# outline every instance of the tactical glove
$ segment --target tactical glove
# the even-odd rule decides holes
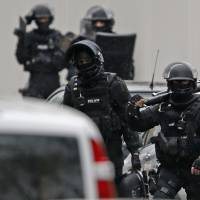
[[[25,32],[18,28],[15,28],[14,31],[14,35],[18,36],[19,38],[23,38],[25,34]]]

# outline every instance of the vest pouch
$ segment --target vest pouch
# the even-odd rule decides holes
[[[190,144],[187,137],[183,138],[178,138],[179,151],[179,155],[180,157],[185,158],[188,160],[190,158],[194,156],[193,160],[194,159],[199,155],[195,149],[195,144],[193,142],[191,143]]]

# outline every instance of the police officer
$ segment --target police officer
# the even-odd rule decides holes
[[[95,40],[96,34],[98,32],[102,32],[113,33],[113,28],[115,21],[113,12],[109,9],[96,5],[98,6],[93,6],[87,10],[86,14],[81,21],[80,32],[80,36],[76,39],[79,40],[84,39]]]
[[[16,55],[17,59],[20,64],[24,65],[24,70],[30,72],[28,87],[24,89],[20,90],[23,96],[27,96],[39,98],[43,99],[48,97],[54,90],[60,86],[59,77],[58,72],[63,69],[64,65],[64,53],[60,47],[60,42],[61,36],[60,32],[49,27],[53,21],[54,17],[51,11],[47,6],[43,5],[36,5],[31,11],[25,18],[26,20],[26,24],[29,24],[33,21],[35,21],[37,28],[29,32],[21,29],[16,29],[15,33],[18,37],[18,42],[16,51]]]
[[[101,6],[92,6],[92,7],[88,9],[85,16],[81,19],[80,28],[80,35],[79,35],[72,40],[72,44],[85,39],[92,40],[90,41],[95,41],[97,32],[107,32],[112,33],[113,26],[115,22],[114,20],[114,16],[112,11]],[[68,71],[67,80],[69,80],[72,76],[76,74],[76,71],[73,65],[69,65],[68,63],[67,67]]]
[[[129,133],[125,116],[125,111],[129,96],[127,88],[123,80],[116,76],[115,74],[104,72],[103,63],[104,61],[101,50],[97,44],[88,40],[82,40],[72,45],[68,50],[66,55],[68,62],[72,62],[77,68],[78,73],[77,76],[72,77],[68,84],[66,85],[63,104],[71,106],[85,113],[93,119],[93,120],[99,128],[107,148],[108,154],[115,167],[116,177],[116,182],[118,182],[122,175],[123,158],[122,151],[122,134],[130,152],[133,154],[138,147],[138,135]]]
[[[173,199],[178,191],[183,187],[187,194],[188,199],[196,200],[199,199],[200,177],[200,158],[198,157],[200,154],[200,95],[192,93],[197,86],[197,83],[190,66],[190,64],[183,62],[171,63],[167,68],[166,72],[168,72],[166,77],[168,88],[170,93],[164,102],[141,109],[139,108],[144,107],[144,99],[138,99],[129,104],[128,109],[128,121],[133,130],[144,131],[157,125],[161,125],[161,130],[157,137],[153,138],[151,142],[155,143],[157,157],[161,165],[159,169],[159,174],[157,182],[157,188],[153,198]]]
[[[133,54],[135,42],[136,34],[126,34],[128,35],[117,34],[113,32],[113,27],[115,23],[114,15],[112,10],[103,7],[98,5],[90,7],[82,19],[80,25],[80,34],[71,42],[73,43],[85,39],[91,40],[96,42],[100,47],[104,53],[104,67],[105,71],[111,72],[115,73],[123,79],[134,79],[134,65]],[[72,75],[76,73],[73,65],[67,65],[68,73],[67,80],[69,80]],[[122,44],[124,46],[123,53],[121,49]]]

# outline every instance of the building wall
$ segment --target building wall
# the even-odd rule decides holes
[[[79,23],[81,18],[89,7],[95,5],[102,5],[111,8],[115,14],[116,23],[113,30],[119,33],[129,33],[133,32],[137,33],[137,38],[134,57],[136,70],[135,80],[140,81],[150,81],[151,79],[155,63],[157,51],[159,50],[158,62],[155,77],[155,81],[162,81],[162,73],[166,65],[174,61],[179,61],[183,60],[191,62],[197,68],[200,74],[200,58],[199,54],[200,50],[200,28],[199,24],[200,14],[200,1],[194,0],[125,0],[123,1],[117,0],[44,0],[0,0],[0,21],[1,27],[0,36],[0,53],[1,57],[0,90],[1,94],[6,95],[16,95],[18,88],[22,87],[26,84],[28,77],[28,73],[23,72],[23,67],[18,64],[15,58],[15,51],[17,39],[13,34],[14,28],[18,26],[18,19],[20,15],[24,16],[33,6],[39,3],[47,3],[53,9],[55,16],[55,20],[53,26],[58,29],[63,33],[68,31],[79,32]],[[64,78],[66,71],[62,72],[62,81],[64,84]]]

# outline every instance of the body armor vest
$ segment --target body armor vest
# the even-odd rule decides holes
[[[32,43],[34,53],[38,53],[38,51],[42,51],[41,52],[45,51],[49,51],[54,50],[56,46],[58,41],[57,40],[59,36],[59,34],[55,31],[50,29],[49,32],[48,32],[44,34],[40,34],[39,32],[35,31],[32,33],[32,41],[33,39],[34,43]]]
[[[112,103],[112,99],[110,95],[110,86],[115,76],[112,74],[107,74],[107,80],[105,79],[100,80],[96,83],[94,87],[83,87],[80,83],[78,77],[74,77],[71,84],[72,98],[73,107],[81,111],[86,114],[91,118],[92,118],[100,130],[105,141],[108,137],[110,137],[113,131],[118,130],[121,128],[120,124],[120,120],[117,114],[113,109]]]
[[[56,31],[52,29],[53,30],[50,29],[49,31],[43,34],[41,34],[36,30],[33,31],[28,34],[26,39],[25,42],[25,47],[26,45],[29,52],[29,55],[30,59],[26,61],[25,66],[26,64],[26,70],[29,71],[35,72],[52,73],[54,74],[59,71],[59,70],[57,66],[55,66],[54,62],[51,62],[51,59],[53,59],[53,55],[59,51],[59,41],[61,37],[61,35]],[[43,56],[43,60],[38,63],[38,61]]]
[[[158,159],[162,162],[162,161],[173,164],[176,161],[186,161],[191,164],[191,163],[200,153],[200,148],[198,147],[200,144],[200,133],[197,133],[197,123],[196,116],[200,108],[200,98],[199,98],[189,106],[186,110],[178,111],[172,108],[172,104],[164,103],[160,105],[159,112],[160,124],[162,129],[155,141],[156,145],[156,150]],[[191,162],[189,161],[191,158]]]

